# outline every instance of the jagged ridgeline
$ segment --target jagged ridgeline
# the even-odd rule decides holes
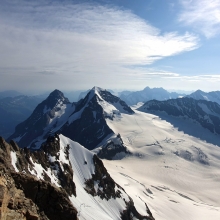
[[[106,90],[96,87],[95,87],[89,91],[85,98],[76,103],[70,103],[68,99],[64,97],[63,93],[57,90],[53,91],[48,97],[48,98],[38,105],[30,117],[26,120],[18,125],[17,126],[14,133],[8,139],[8,141],[12,139],[17,142],[21,148],[28,147],[34,150],[39,149],[41,145],[47,138],[51,134],[60,133],[81,144],[90,150],[95,148],[108,136],[116,136],[108,125],[106,119],[114,120],[114,117],[118,117],[122,114],[134,114],[133,110],[123,101]]]
[[[85,98],[76,103],[70,103],[67,98],[64,97],[63,93],[57,90],[53,91],[48,97],[48,98],[38,105],[30,117],[16,127],[15,133],[8,138],[8,142],[12,139],[17,142],[20,147],[27,147],[33,150],[40,149],[41,145],[51,134],[60,133],[81,144],[91,150],[103,143],[103,149],[98,156],[102,158],[115,159],[124,156],[129,153],[120,137],[112,131],[112,130],[108,125],[107,120],[113,120],[123,114],[134,114],[133,110],[124,102],[106,90],[96,87],[89,91]],[[109,140],[105,143],[102,141],[109,137]]]
[[[160,113],[164,113],[168,115],[173,116],[177,118],[182,118],[193,121],[193,122],[198,124],[202,126],[204,128],[217,135],[219,135],[220,133],[220,106],[218,103],[204,100],[194,100],[196,99],[186,97],[186,98],[173,99],[165,101],[158,101],[154,100],[146,102],[143,106],[139,108],[140,111],[152,113],[156,114]]]
[[[0,198],[1,206],[0,219],[41,219],[45,220],[49,219],[53,220],[70,219],[144,219],[150,220],[154,219],[146,204],[146,212],[141,214],[136,210],[135,205],[132,200],[127,194],[122,187],[117,184],[111,177],[105,168],[101,160],[94,154],[79,144],[62,135],[50,136],[38,151],[31,151],[26,148],[19,148],[16,143],[12,140],[9,145],[4,139],[0,138]]]

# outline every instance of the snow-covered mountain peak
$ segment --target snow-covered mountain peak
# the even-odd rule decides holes
[[[95,96],[99,97],[99,99],[103,99],[102,98],[100,94],[100,92],[104,91],[106,90],[99,87],[95,86],[88,92],[88,93],[86,97],[84,98],[87,99],[87,103],[88,102]]]
[[[100,87],[96,86],[95,86],[90,90],[96,91],[94,92],[99,93],[101,91],[106,91],[106,90]]]
[[[92,88],[86,96],[86,97],[78,102],[74,111],[69,118],[67,123],[62,127],[60,132],[73,140],[78,142],[87,148],[91,150],[98,146],[107,136],[113,134],[107,123],[107,119],[113,120],[124,116],[121,114],[134,114],[133,110],[124,102],[106,90],[96,87]]]
[[[45,103],[48,107],[52,108],[58,103],[63,103],[65,104],[70,103],[68,99],[69,98],[66,98],[62,92],[56,89],[52,92],[51,92],[45,101]]]
[[[90,105],[95,102],[102,107],[104,113],[108,118],[110,114],[112,117],[113,115],[114,114],[119,114],[123,113],[127,114],[131,114],[135,113],[133,111],[126,103],[116,96],[113,95],[108,91],[99,87],[94,86],[89,92],[79,105],[80,107],[80,110],[83,106],[85,107]],[[79,107],[77,108],[78,110],[79,108]]]

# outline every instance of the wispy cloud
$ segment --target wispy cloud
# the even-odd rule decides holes
[[[210,74],[211,75],[194,75],[190,76],[182,75],[172,75],[164,77],[164,78],[168,79],[171,78],[169,79],[174,79],[178,80],[177,79],[182,81],[191,82],[210,83],[210,87],[215,84],[219,84],[220,80],[220,74],[218,75],[219,74],[214,75]]]
[[[183,11],[181,13],[179,17],[179,21],[184,23],[187,25],[193,26],[196,29],[202,33],[208,38],[213,37],[219,34],[220,34],[220,0],[180,0],[181,3],[183,7]]]
[[[163,34],[159,30],[135,15],[130,11],[111,6],[87,3],[79,4],[74,4],[67,1],[63,3],[56,1],[36,1],[14,0],[13,4],[3,0],[1,3],[0,13],[0,74],[14,74],[16,70],[18,80],[20,76],[30,77],[31,73],[30,68],[36,75],[36,83],[43,85],[42,73],[46,77],[55,72],[54,83],[66,82],[68,84],[71,78],[85,86],[85,79],[91,80],[92,84],[98,84],[105,79],[105,81],[115,83],[114,77],[116,77],[123,82],[125,73],[138,73],[139,69],[130,68],[129,66],[140,65],[148,65],[160,59],[196,49],[199,45],[199,40],[195,35],[188,33],[182,35],[175,32],[171,32]]]

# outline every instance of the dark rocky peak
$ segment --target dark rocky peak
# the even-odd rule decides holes
[[[45,101],[47,105],[47,107],[52,109],[58,102],[62,102],[62,103],[66,104],[70,103],[68,99],[69,98],[64,97],[64,94],[60,91],[56,89],[57,90],[55,90],[49,94],[48,98]]]
[[[41,140],[45,140],[50,132],[54,133],[60,128],[65,121],[62,117],[66,118],[75,110],[75,105],[70,103],[68,99],[64,97],[63,93],[58,90],[54,90],[46,99],[37,106],[29,118],[24,121],[16,126],[15,131],[8,139],[9,142],[12,138],[13,139],[18,142],[19,146],[23,147],[27,147],[38,148],[39,146],[35,144],[36,140],[35,139],[41,136]]]
[[[106,122],[105,117],[104,111],[102,107],[98,102],[96,96],[94,96],[90,97],[90,94],[86,94],[88,95],[82,100],[78,104],[74,112],[69,118],[68,122],[62,127],[60,132],[67,137],[81,144],[90,150],[94,149],[104,138],[113,132],[108,126]]]
[[[52,116],[53,114],[53,112],[58,110],[65,104],[70,104],[69,100],[68,99],[64,97],[63,93],[58,90],[54,90],[49,96],[36,107],[32,114],[27,120],[31,121],[31,123],[35,123],[33,122],[40,120],[38,119],[46,113],[47,113]],[[53,109],[54,111],[52,111]]]

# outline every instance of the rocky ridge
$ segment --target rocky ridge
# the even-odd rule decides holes
[[[9,145],[4,139],[0,138],[0,169],[1,173],[0,182],[1,219],[56,219],[78,219],[84,218],[80,210],[81,204],[79,200],[83,199],[85,204],[90,198],[89,195],[93,196],[95,200],[99,198],[103,200],[106,204],[111,200],[110,204],[120,207],[117,216],[122,216],[117,219],[130,219],[137,215],[142,217],[137,219],[154,219],[146,205],[146,215],[144,216],[135,211],[136,209],[132,200],[116,182],[111,178],[100,159],[95,155],[63,136],[56,135],[49,137],[40,150],[32,152],[25,148],[23,149],[19,148],[16,143],[12,140]],[[111,214],[107,209],[104,213]],[[76,179],[81,175],[80,179]]]
[[[145,112],[153,113],[156,114],[159,112],[165,113],[167,114],[178,118],[179,117],[192,120],[196,123],[200,124],[202,127],[207,129],[213,133],[219,135],[220,133],[220,107],[217,103],[204,100],[196,100],[192,98],[180,98],[178,99],[173,99],[165,101],[158,101],[154,100],[147,102],[141,107],[138,110]]]
[[[38,156],[40,157],[43,153],[32,153],[27,150],[21,149],[12,141],[9,145],[5,140],[0,138],[0,195],[1,211],[0,213],[1,219],[19,219],[36,220],[40,219],[45,220],[52,219],[56,220],[61,219],[77,219],[77,210],[73,206],[68,197],[67,191],[52,184],[51,181],[47,181],[38,178],[32,174],[31,167],[32,163],[30,159],[32,156],[36,161]],[[17,158],[16,165],[14,162],[14,154]]]

